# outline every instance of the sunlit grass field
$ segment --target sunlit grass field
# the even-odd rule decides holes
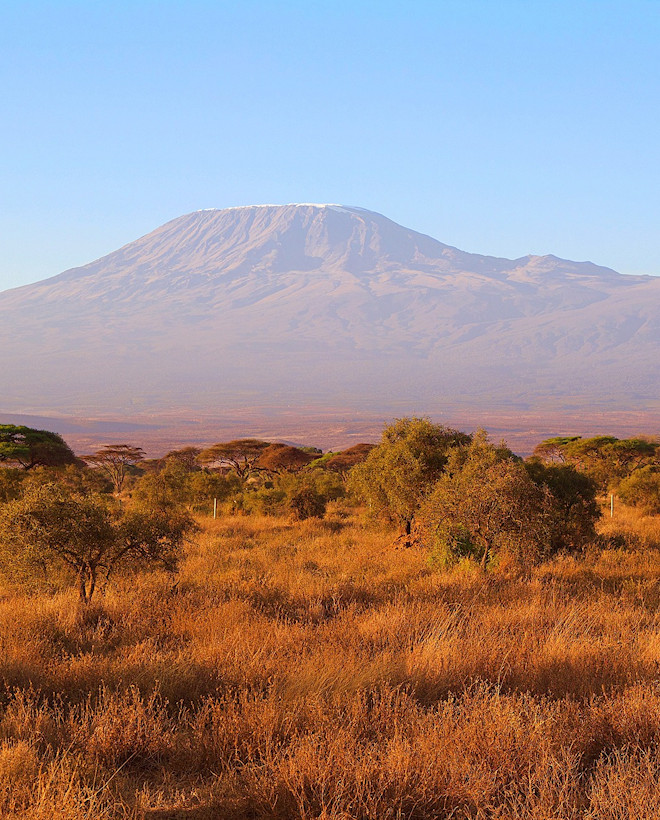
[[[75,590],[27,595],[7,588],[0,601],[0,817],[27,818],[206,818],[443,818],[639,820],[660,818],[660,521],[620,508],[600,525],[612,548],[594,548],[581,557],[562,557],[522,573],[504,565],[485,575],[466,564],[446,573],[433,567],[423,550],[393,548],[395,534],[335,505],[324,520],[293,521],[285,518],[238,516],[203,520],[176,577],[155,572],[115,578],[87,608],[80,605]]]

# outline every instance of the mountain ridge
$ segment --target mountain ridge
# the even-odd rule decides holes
[[[544,407],[564,400],[594,408],[657,408],[658,348],[660,344],[660,279],[649,276],[628,276],[590,262],[573,262],[550,255],[508,259],[471,254],[400,225],[381,214],[352,206],[292,204],[201,210],[182,215],[104,257],[41,282],[0,293],[0,370],[7,374],[18,366],[22,380],[2,379],[4,411],[25,407],[80,411],[121,410],[136,406],[158,410],[184,404],[206,410],[218,402],[244,404],[246,400],[342,402],[347,409],[401,406],[401,392],[412,406],[429,411],[451,404],[484,407],[489,403]]]

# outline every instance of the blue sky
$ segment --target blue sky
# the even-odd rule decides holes
[[[179,215],[201,208],[263,203],[333,202],[366,207],[464,250],[512,257],[543,252],[607,265],[623,272],[660,274],[660,1],[544,0],[327,1],[141,2],[48,2],[0,0],[0,289],[36,281],[103,255]]]

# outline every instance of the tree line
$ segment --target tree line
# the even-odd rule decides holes
[[[391,522],[401,529],[400,543],[427,549],[431,563],[443,568],[464,560],[479,564],[484,571],[499,561],[511,561],[524,567],[562,551],[578,551],[596,540],[595,523],[599,515],[598,495],[611,490],[646,514],[660,514],[660,443],[655,438],[557,437],[541,442],[527,461],[517,457],[505,444],[494,445],[483,430],[470,434],[415,417],[399,419],[386,427],[378,444],[361,443],[338,453],[251,438],[216,443],[208,448],[184,447],[150,460],[139,446],[110,444],[90,454],[77,457],[59,434],[16,425],[0,425],[0,570],[7,578],[30,580],[60,577],[75,579],[82,601],[89,601],[98,585],[120,568],[159,566],[174,571],[186,539],[195,531],[195,515],[210,512],[214,498],[223,513],[290,515],[297,518],[324,517],[330,504],[362,505],[369,516]]]

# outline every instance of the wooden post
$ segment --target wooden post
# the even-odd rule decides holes
[[[214,498],[213,509],[213,518],[216,519],[217,517],[217,498]]]
[[[614,495],[615,494],[611,493],[610,506],[610,514],[611,518],[613,518],[614,508]]]

